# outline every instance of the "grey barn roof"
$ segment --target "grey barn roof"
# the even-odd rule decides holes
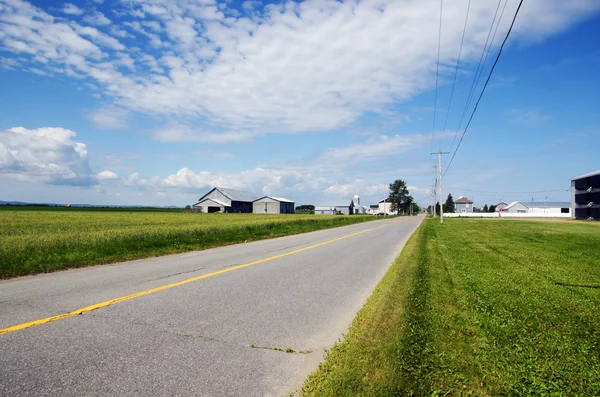
[[[218,190],[231,200],[234,201],[248,202],[252,202],[259,198],[255,194],[251,192],[243,191],[232,189],[227,188],[215,187],[208,192],[199,199],[200,202],[214,190]]]
[[[274,200],[280,202],[294,203],[294,201],[284,198],[280,197],[270,196],[267,195],[259,198],[253,201],[257,201],[265,198],[269,198]]]

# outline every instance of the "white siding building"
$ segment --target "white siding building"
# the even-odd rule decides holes
[[[383,213],[387,215],[396,215],[396,212],[393,212],[391,209],[392,204],[388,197],[387,199],[381,200],[379,201],[378,206],[378,213]]]
[[[538,213],[567,214],[571,214],[571,203],[567,202],[533,202],[531,203],[526,203],[529,207],[531,213]]]
[[[315,215],[335,215],[336,212],[335,207],[327,206],[316,206],[314,211]]]
[[[193,212],[213,213],[217,212],[238,213],[252,213],[252,202],[258,198],[257,196],[250,192],[242,191],[226,188],[215,187],[199,199],[199,201],[193,205]]]
[[[259,199],[258,199],[253,202],[253,213],[258,214],[294,214],[294,202],[290,200],[283,198],[277,197],[265,196]]]
[[[529,212],[529,207],[518,201],[514,201],[507,206],[505,207],[504,212],[513,213],[525,213]]]

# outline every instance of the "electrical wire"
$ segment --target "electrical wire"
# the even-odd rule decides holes
[[[463,132],[461,137],[448,165],[445,170],[444,176],[450,168],[450,167],[460,146],[469,127],[473,119],[475,113],[486,89],[501,55],[505,45],[511,33],[520,10],[524,0],[520,0],[519,4],[513,18],[510,26],[500,48],[496,58],[494,62],[484,85],[478,99],[472,112],[468,122]]]
[[[471,192],[481,194],[487,194],[510,195],[517,195],[532,194],[536,194],[552,192],[563,192],[572,190],[570,189],[554,189],[537,191],[515,192],[492,192],[476,190],[461,188],[457,187],[447,186],[446,189],[452,189]]]
[[[450,151],[452,151],[455,142],[467,112],[469,106],[475,91],[476,85],[476,81],[478,80],[478,76],[483,72],[483,62],[492,32],[502,0],[498,0],[498,2],[493,19],[491,24],[486,39],[478,64],[467,98],[457,129],[456,128]]]
[[[462,35],[456,66],[455,71],[450,97],[449,104],[447,109],[446,116],[443,129],[442,130],[442,135],[440,141],[440,147],[441,147],[447,125],[452,103],[457,77],[457,75],[460,63],[462,52],[465,35],[468,21],[471,3],[471,0],[469,0],[467,8],[465,20]]]
[[[508,0],[505,0],[503,8],[495,28],[494,33],[488,47],[482,66],[481,70],[478,76],[476,76],[474,87],[478,87],[483,71],[483,67],[487,62],[492,47],[499,27],[505,11]],[[467,109],[470,104],[473,98],[474,91],[470,95],[467,102]],[[460,129],[460,124],[457,130],[458,132]],[[462,125],[462,118],[461,123]]]
[[[432,130],[431,151],[433,151],[433,146],[435,134],[435,130],[437,107],[438,88],[439,74],[440,53],[441,41],[442,22],[443,10],[443,0],[440,0],[440,16],[439,20],[438,41],[437,57],[436,78],[436,84],[434,104],[433,126]]]

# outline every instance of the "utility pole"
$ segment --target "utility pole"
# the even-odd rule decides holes
[[[437,179],[437,166],[434,165],[433,178],[433,207],[432,205],[433,213],[433,217],[435,220],[436,216],[436,205],[437,199],[436,200]]]
[[[445,154],[449,154],[449,152],[445,152],[440,151],[431,153],[433,156],[433,154],[437,154],[439,159],[439,194],[440,216],[440,223],[444,224],[443,223],[443,208],[442,203],[443,195],[443,191],[442,187],[443,187],[442,181],[443,177],[442,166],[442,155]]]

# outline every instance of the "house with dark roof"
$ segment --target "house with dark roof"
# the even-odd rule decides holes
[[[254,193],[227,188],[215,187],[199,199],[198,202],[193,205],[193,212],[214,213],[220,212],[225,213],[253,213],[253,202],[259,198]]]
[[[495,212],[501,212],[501,210],[504,210],[508,205],[508,204],[504,202],[500,202],[496,204],[494,204],[495,210]]]
[[[473,203],[474,202],[468,199],[468,198],[460,196],[455,202],[455,212],[460,214],[461,213],[470,213],[474,212]]]

